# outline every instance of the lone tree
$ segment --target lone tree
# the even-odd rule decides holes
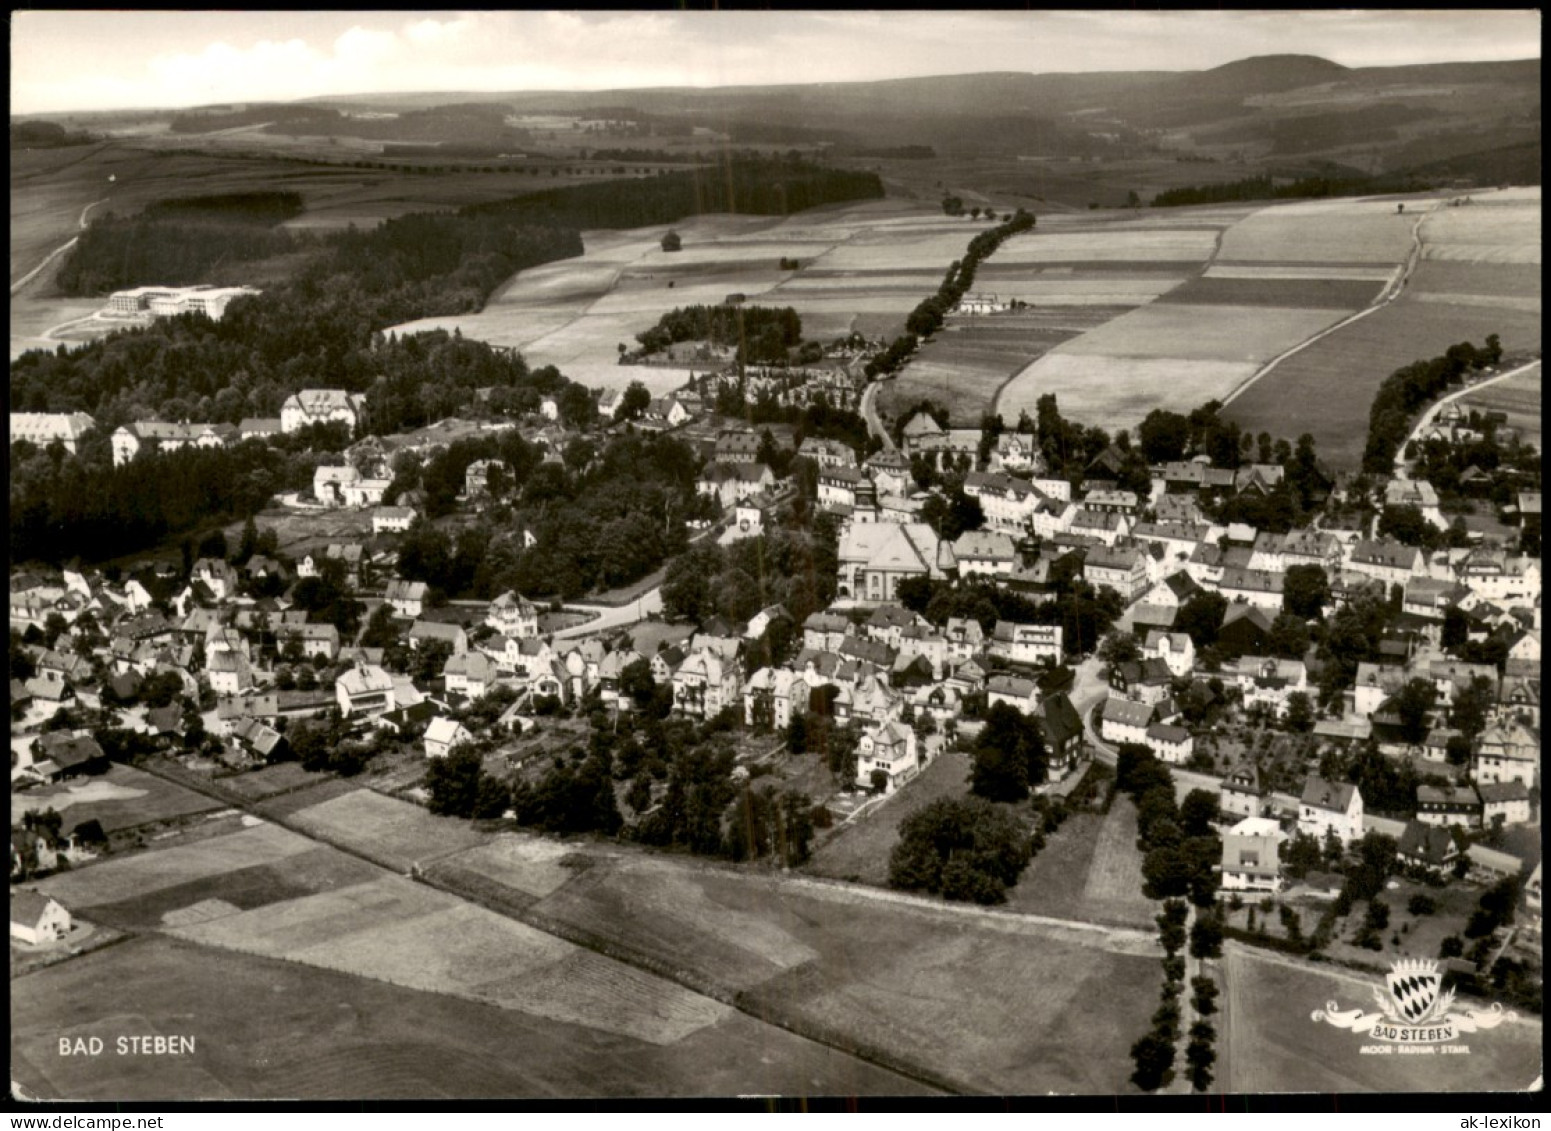
[[[662,237],[661,244],[663,252],[677,252],[681,250],[682,246],[682,239],[678,233],[674,230],[670,230]]]

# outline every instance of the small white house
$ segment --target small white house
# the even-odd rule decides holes
[[[1243,818],[1223,836],[1220,887],[1226,891],[1255,891],[1276,892],[1281,886],[1279,849],[1283,836],[1277,821],[1256,816]]]
[[[10,933],[12,938],[35,946],[64,938],[72,928],[71,914],[55,900],[33,890],[17,890],[12,892]]]
[[[438,717],[431,722],[426,732],[424,741],[426,758],[440,758],[445,757],[456,748],[472,740],[473,736],[463,725],[450,718]]]
[[[1167,632],[1155,629],[1147,633],[1143,649],[1144,657],[1161,659],[1168,668],[1170,674],[1177,678],[1189,675],[1194,670],[1195,652],[1192,638],[1186,633]]]

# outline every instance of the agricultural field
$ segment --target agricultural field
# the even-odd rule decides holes
[[[899,1063],[920,1065],[961,1087],[996,1092],[1124,1092],[1131,1067],[1126,1051],[1152,1010],[1161,973],[1151,937],[1042,925],[999,913],[928,903],[813,881],[776,881],[668,860],[633,857],[596,866],[535,905],[536,910],[722,984],[741,987],[751,1012],[828,1032],[844,1045],[877,1052]],[[1099,997],[1123,1004],[1107,1011],[1093,1008]]]
[[[1398,213],[1395,200],[1353,199],[1314,200],[1265,207],[1233,225],[1224,233],[1218,258],[1220,262],[1362,264],[1393,264],[1403,261],[1413,248],[1412,232],[1419,215],[1442,205],[1438,199],[1406,198],[1405,213]]]
[[[1539,449],[1543,449],[1542,439],[1543,379],[1542,370],[1538,367],[1494,383],[1461,399],[1462,405],[1467,410],[1478,409],[1484,412],[1495,411],[1506,412],[1508,425],[1519,430],[1521,438]]]
[[[111,833],[139,826],[219,809],[220,805],[206,797],[129,766],[113,764],[106,774],[49,785],[12,795],[13,814],[52,808],[62,815],[66,830],[91,819],[99,819],[105,832]]]
[[[242,868],[273,865],[316,849],[314,842],[274,825],[261,824],[199,842],[110,857],[80,869],[59,873],[38,881],[37,887],[71,909],[86,909],[142,898],[167,889],[220,877]]]
[[[1263,430],[1292,439],[1306,431],[1314,436],[1319,454],[1336,470],[1353,470],[1360,465],[1372,400],[1384,377],[1413,361],[1438,356],[1451,345],[1466,339],[1479,346],[1489,334],[1498,333],[1506,352],[1538,352],[1541,347],[1541,319],[1537,314],[1472,305],[1427,302],[1404,293],[1400,299],[1338,330],[1285,359],[1228,403],[1223,414],[1253,433]]]
[[[989,411],[1003,385],[1043,353],[1118,314],[1123,308],[1096,306],[1071,306],[1000,313],[987,317],[951,316],[945,329],[926,342],[897,376],[882,385],[877,396],[878,412],[886,419],[895,419],[922,399],[930,399],[948,408],[952,424],[966,427],[978,425],[981,414]]]
[[[1091,231],[1062,231],[1051,225],[1014,236],[1003,243],[992,260],[1000,265],[1115,262],[1183,265],[1186,270],[1213,257],[1221,229],[1211,226],[1156,228],[1150,226],[1111,223]]]
[[[1249,363],[1260,363],[1338,321],[1342,314],[1323,309],[1279,308],[1244,310],[1235,305],[1169,304],[1159,303],[1135,309],[1082,335],[1059,350],[1064,355],[1112,358],[1171,359]]]
[[[1220,398],[1254,374],[1257,362],[1211,361],[1167,357],[1149,358],[1143,357],[1123,358],[1050,352],[1024,370],[1004,388],[995,405],[1005,422],[1014,420],[1025,410],[1033,417],[1039,396],[1054,393],[1064,417],[1110,427],[1131,427],[1156,406],[1184,412],[1212,398]]]
[[[291,812],[289,820],[302,830],[329,843],[340,844],[396,871],[406,871],[415,863],[421,864],[485,841],[489,838],[475,831],[469,823],[437,817],[418,806],[378,794],[370,789],[358,789]]]
[[[12,1076],[30,1093],[49,1099],[154,1101],[206,1098],[347,1099],[774,1094],[920,1094],[925,1090],[912,1081],[738,1013],[732,1013],[668,1046],[450,996],[422,992],[320,968],[208,948],[165,937],[140,939],[12,981]],[[119,1032],[190,1035],[197,1041],[195,1056],[174,1058],[60,1058],[58,1037],[100,1035],[108,1044]],[[112,1005],[104,1006],[103,986],[113,986]]]
[[[1461,1035],[1457,1043],[1468,1046],[1469,1055],[1361,1055],[1359,1048],[1382,1044],[1365,1035],[1342,1031],[1310,1016],[1335,1001],[1337,1009],[1374,1009],[1372,989],[1383,982],[1379,975],[1365,977],[1332,967],[1307,965],[1230,942],[1226,945],[1218,1043],[1221,1088],[1231,1092],[1347,1092],[1524,1091],[1540,1076],[1543,1042],[1539,1018],[1512,1019],[1493,1030]],[[1460,1006],[1480,1008],[1479,1004],[1460,999]]]
[[[1157,302],[1165,304],[1306,309],[1330,309],[1346,313],[1367,305],[1378,297],[1382,284],[1375,280],[1318,278],[1226,277],[1208,272],[1205,276],[1192,279],[1160,296]]]
[[[736,292],[761,305],[793,306],[803,318],[805,338],[827,342],[856,330],[871,334],[896,334],[910,310],[937,287],[948,264],[962,255],[978,226],[899,201],[881,201],[816,209],[785,218],[716,215],[689,219],[672,226],[684,239],[681,252],[663,253],[659,242],[667,227],[582,233],[586,252],[582,257],[521,272],[477,314],[421,320],[395,328],[401,332],[455,327],[465,336],[521,350],[531,365],[553,364],[571,378],[593,387],[613,389],[639,379],[656,394],[679,387],[693,368],[618,366],[618,344],[635,347],[635,337],[676,306],[720,303]],[[781,258],[797,258],[801,270],[781,271]]]

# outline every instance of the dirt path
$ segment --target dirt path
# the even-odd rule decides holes
[[[14,297],[57,259],[73,248],[80,238],[76,236],[48,254],[39,264],[17,281],[11,285],[10,293]],[[83,208],[78,221],[78,227],[84,231],[88,225],[88,214],[92,208],[107,202],[107,198],[89,203]],[[44,333],[45,338],[53,331],[48,331]]]

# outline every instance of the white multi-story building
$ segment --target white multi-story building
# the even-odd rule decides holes
[[[365,416],[365,397],[361,394],[350,393],[339,389],[306,389],[293,394],[283,402],[280,416],[282,432],[289,434],[314,424],[343,423],[353,431]]]
[[[1300,800],[1298,830],[1322,841],[1327,832],[1333,832],[1343,845],[1349,845],[1363,837],[1363,804],[1360,791],[1356,785],[1348,783],[1334,783],[1317,776],[1310,776],[1307,780]]]
[[[189,313],[200,313],[215,321],[221,320],[230,302],[238,297],[260,295],[260,290],[247,286],[227,287],[199,286],[176,287],[160,286],[143,286],[110,294],[106,311],[113,315],[157,318]]]
[[[186,447],[212,448],[225,446],[235,438],[235,427],[228,424],[199,424],[140,421],[116,429],[111,438],[114,465],[119,466],[132,460],[142,451],[159,452],[171,452]]]
[[[9,419],[11,444],[24,440],[40,447],[46,447],[56,441],[60,442],[69,453],[75,454],[79,438],[95,426],[94,418],[84,413],[44,413],[12,412]]]

